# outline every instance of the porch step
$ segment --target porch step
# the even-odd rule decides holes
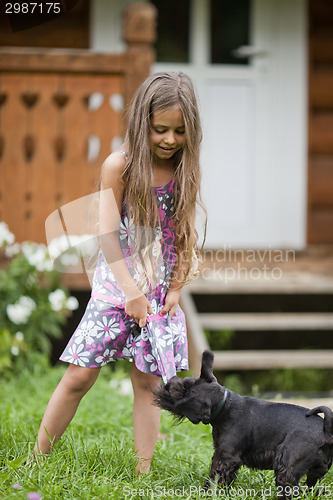
[[[200,374],[202,352],[210,347],[203,329],[213,330],[264,331],[326,331],[333,330],[333,313],[318,312],[298,313],[198,313],[192,294],[183,289],[181,297],[181,305],[185,314],[188,332],[190,365],[195,375]],[[277,349],[275,350],[246,350],[214,351],[214,368],[222,370],[250,370],[280,368],[333,368],[333,349],[304,349],[284,350]],[[212,293],[207,288],[206,293]]]
[[[333,330],[333,313],[230,313],[198,313],[197,316],[202,328],[210,330],[237,330],[239,331],[266,330]]]
[[[211,295],[217,294],[221,295],[233,293],[252,294],[260,293],[271,294],[318,294],[333,293],[333,276],[329,275],[318,275],[308,272],[284,272],[281,279],[262,279],[258,280],[252,279],[247,279],[240,277],[233,279],[225,277],[224,279],[206,279],[200,277],[193,281],[186,287],[188,292],[194,294],[206,294]]]
[[[214,351],[214,368],[221,370],[248,370],[280,368],[333,368],[333,350],[278,350],[274,351],[266,350],[260,350],[256,351],[249,350],[245,351]]]

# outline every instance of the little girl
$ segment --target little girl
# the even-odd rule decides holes
[[[152,404],[152,388],[160,382],[161,370],[147,333],[146,323],[151,317],[167,319],[168,342],[159,343],[167,359],[172,360],[174,371],[188,370],[186,329],[184,315],[178,303],[182,286],[194,276],[197,270],[197,235],[195,227],[196,202],[200,202],[200,182],[199,149],[201,138],[201,129],[196,98],[190,78],[181,73],[157,73],[147,78],[139,88],[129,111],[127,131],[123,150],[110,154],[104,162],[101,174],[99,216],[100,251],[94,276],[91,297],[81,321],[60,358],[70,364],[49,402],[42,421],[34,451],[36,455],[49,453],[53,443],[60,438],[72,419],[81,400],[97,379],[101,366],[118,359],[132,360],[131,379],[134,393],[133,418],[135,449],[138,457],[137,472],[144,473],[149,471],[159,429],[160,410]],[[155,321],[152,334],[158,337],[159,323]]]

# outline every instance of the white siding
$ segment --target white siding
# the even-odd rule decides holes
[[[152,71],[169,70],[181,70],[187,73],[193,80],[198,92],[204,128],[204,138],[202,151],[203,183],[203,192],[209,215],[207,247],[220,248],[224,246],[261,248],[268,247],[304,248],[306,244],[307,144],[307,6],[306,0],[254,0],[253,31],[253,45],[265,52],[265,56],[255,57],[250,67],[213,66],[208,63],[209,35],[207,0],[192,0],[190,64],[155,64]],[[125,49],[121,38],[121,12],[130,0],[96,0],[92,6],[92,25],[91,48],[95,50],[117,52]]]

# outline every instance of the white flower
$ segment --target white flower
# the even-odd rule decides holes
[[[100,364],[103,363],[105,364],[106,363],[110,360],[116,351],[115,350],[111,350],[107,348],[101,355],[95,358],[96,363]]]
[[[80,262],[80,256],[75,253],[69,253],[67,252],[62,255],[61,256],[60,261],[63,267],[72,267],[77,266]]]
[[[187,359],[183,357],[179,354],[177,354],[174,359],[175,361],[175,363],[180,363],[180,367],[183,369],[187,369]]]
[[[65,360],[71,363],[85,367],[88,362],[89,364],[89,351],[85,351],[81,352],[84,347],[83,343],[77,346],[76,344],[72,344],[69,348],[68,350],[70,354],[65,356]]]
[[[14,304],[9,304],[6,309],[7,315],[10,320],[15,324],[19,325],[20,324],[26,324],[32,312],[36,307],[35,301],[29,297],[23,296]]]
[[[173,343],[173,336],[171,328],[167,327],[166,326],[165,331],[169,333],[166,336],[165,334],[163,335],[165,340],[166,340],[167,345],[172,345]]]
[[[38,271],[42,271],[40,272],[47,271],[52,271],[53,269],[53,264],[48,255],[47,253],[43,262],[38,263],[36,267],[37,267]]]
[[[80,236],[74,235],[70,236],[70,240],[71,244],[75,249],[78,254],[84,257],[87,257],[92,255],[96,252],[99,245],[98,238],[93,234],[85,234]]]
[[[125,345],[122,350],[122,353],[125,358],[130,358],[130,362],[133,355],[133,347],[130,345]]]
[[[128,238],[128,244],[131,245],[134,240],[135,236],[135,227],[132,219],[128,219],[128,218],[129,217],[125,216],[123,221],[120,224],[119,232],[119,236],[120,240],[122,240],[126,238]]]
[[[155,259],[157,259],[161,254],[161,246],[160,242],[156,241],[154,241],[152,249],[152,254]]]
[[[163,285],[165,283],[166,277],[166,270],[165,266],[160,266],[159,269],[159,285]]]
[[[32,242],[26,241],[21,244],[21,250],[23,254],[31,266],[34,266],[40,272],[52,270],[52,263],[49,257],[46,246],[44,244],[40,244]]]
[[[94,254],[98,247],[98,240],[94,234],[86,234],[82,235],[63,235],[50,241],[48,247],[49,254],[51,259],[55,260],[60,257],[60,263],[64,266],[75,266],[80,262],[80,258],[90,256]]]
[[[50,243],[48,245],[48,249],[50,257],[55,260],[60,255],[65,252],[69,247],[68,238],[66,235],[60,236],[62,237],[52,239]]]
[[[96,336],[96,329],[95,324],[94,322],[90,320],[91,321],[86,321],[82,322],[77,330],[75,337],[75,340],[76,344],[82,344],[80,343],[85,342],[91,345],[94,341],[94,337]]]
[[[10,245],[14,243],[15,238],[14,234],[9,231],[8,226],[5,222],[0,222],[0,247],[3,246],[7,246],[9,243]]]
[[[158,327],[156,329],[156,342],[157,348],[159,347],[163,348],[167,345],[171,345],[173,342],[173,336],[170,328],[168,326],[165,328],[165,332]]]
[[[23,242],[21,246],[21,250],[24,255],[31,265],[36,266],[39,262],[44,260],[45,259],[46,249],[45,245],[39,245],[35,243],[31,242]]]
[[[33,254],[37,247],[37,244],[29,241],[26,241],[21,244],[21,250],[24,255],[27,259]]]
[[[185,327],[181,322],[177,323],[173,323],[171,324],[172,328],[172,332],[175,340],[175,342],[180,340],[182,342],[180,343],[185,343],[186,338],[186,334]]]
[[[12,355],[14,356],[18,356],[19,354],[19,348],[16,346],[12,346],[11,351]]]
[[[66,301],[66,295],[64,291],[60,289],[56,289],[56,290],[50,293],[48,297],[51,307],[53,311],[59,311],[65,307]]]
[[[110,339],[115,339],[116,334],[120,334],[120,329],[118,324],[114,318],[108,318],[107,316],[103,316],[101,321],[97,321],[96,327],[97,333],[97,338],[101,337],[103,334],[107,334],[112,338]]]
[[[22,296],[19,300],[18,302],[29,310],[30,314],[36,307],[36,304],[34,300],[30,297],[28,296]]]
[[[143,327],[141,330],[141,337],[143,341],[148,341],[149,339],[148,329],[147,327]]]
[[[151,372],[153,372],[157,370],[157,366],[155,358],[150,354],[149,353],[146,355],[144,355],[144,359],[150,364],[149,368]]]
[[[122,380],[121,379],[120,386],[118,393],[122,395],[131,395],[132,393],[132,384],[130,380],[131,379],[126,378]]]
[[[153,314],[157,314],[159,311],[159,306],[160,308],[159,304],[156,299],[152,299],[151,301],[151,305],[153,313]]]
[[[16,341],[22,342],[24,339],[24,335],[21,331],[17,331],[15,335],[15,338],[18,340]]]
[[[7,304],[6,312],[8,317],[12,323],[17,324],[25,324],[27,321],[28,317],[24,308],[18,304],[9,304],[8,306]]]
[[[20,252],[21,246],[19,243],[14,243],[14,244],[10,246],[6,246],[5,253],[6,257],[10,258],[16,255]]]
[[[112,278],[110,279],[110,269],[104,260],[104,264],[103,262],[100,267],[101,277],[103,281],[109,279],[111,282],[112,280]]]
[[[66,302],[66,308],[69,310],[73,311],[79,308],[79,303],[76,297],[72,296],[68,298]]]
[[[119,387],[119,382],[116,380],[112,379],[111,381],[110,379],[109,386],[109,387],[115,390]]]
[[[160,347],[162,350],[166,345],[166,343],[164,339],[162,338],[157,338],[156,341],[157,350]]]

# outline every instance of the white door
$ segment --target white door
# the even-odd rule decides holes
[[[152,71],[182,70],[192,77],[198,93],[204,132],[201,158],[203,174],[203,196],[208,212],[208,228],[206,244],[208,248],[283,247],[301,248],[305,246],[306,204],[306,126],[307,107],[306,84],[306,3],[302,0],[255,0],[248,2],[247,20],[249,37],[246,44],[231,49],[240,57],[230,62],[213,47],[219,47],[219,34],[213,36],[219,25],[218,11],[212,13],[210,9],[220,8],[219,2],[215,0],[189,0],[189,62],[157,62]],[[225,17],[222,29],[229,29],[231,21]]]

